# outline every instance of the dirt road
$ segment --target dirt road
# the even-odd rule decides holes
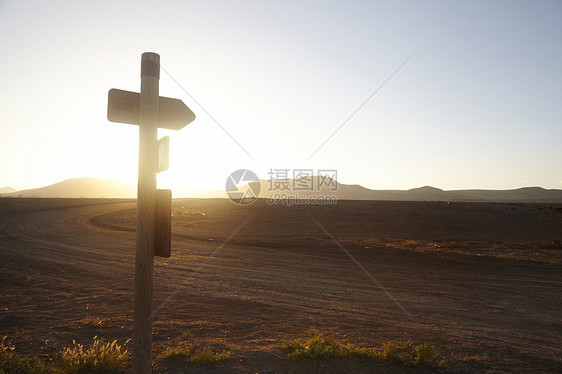
[[[235,357],[225,365],[204,369],[209,372],[356,372],[372,370],[373,363],[330,360],[321,364],[286,360],[279,346],[283,339],[299,337],[312,325],[334,332],[341,339],[360,344],[376,345],[391,340],[427,341],[437,346],[441,354],[436,367],[424,370],[462,371],[562,371],[562,210],[561,206],[510,204],[339,201],[336,206],[269,206],[261,200],[248,207],[239,207],[226,200],[174,200],[172,257],[155,262],[154,341],[155,358],[166,347],[175,343],[186,329],[204,343],[232,348]],[[85,343],[95,335],[123,341],[131,337],[134,257],[134,202],[125,200],[0,199],[1,286],[0,335],[8,335],[22,353],[51,354],[75,340]],[[410,369],[379,363],[373,367],[389,371]],[[173,373],[173,369],[155,359],[156,371]],[[93,318],[104,320],[103,326],[93,327],[87,323]],[[366,274],[348,255],[346,251],[370,274]]]

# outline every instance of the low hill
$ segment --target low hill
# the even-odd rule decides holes
[[[11,193],[16,192],[16,190],[14,188],[10,187],[4,187],[0,188],[0,194]]]
[[[25,197],[58,198],[132,198],[136,197],[136,190],[135,186],[129,183],[110,179],[82,178],[73,178],[49,186],[38,188],[18,191],[2,195],[9,197]]]
[[[83,178],[73,178],[51,185],[43,187],[18,191],[13,190],[8,193],[2,193],[2,197],[24,197],[47,198],[136,198],[137,192],[137,188],[136,183],[111,179]],[[207,191],[178,187],[173,190],[173,197],[227,198],[225,191]]]

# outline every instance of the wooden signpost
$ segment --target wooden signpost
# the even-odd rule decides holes
[[[181,100],[159,97],[160,55],[148,52],[142,54],[141,67],[141,88],[140,93],[111,89],[108,95],[108,121],[139,125],[139,152],[136,235],[135,286],[133,346],[133,373],[152,373],[152,328],[153,274],[154,256],[170,257],[171,248],[171,190],[156,190],[156,173],[167,170],[169,155],[169,138],[157,139],[158,128],[178,130],[184,127],[195,119],[195,115]]]

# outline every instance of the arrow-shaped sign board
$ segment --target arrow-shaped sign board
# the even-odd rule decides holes
[[[109,121],[114,122],[139,125],[140,101],[140,94],[135,92],[126,91],[117,89],[111,89],[108,94],[108,108],[107,117]],[[173,130],[180,130],[195,119],[195,115],[181,100],[164,97],[159,97],[159,106],[158,127]]]

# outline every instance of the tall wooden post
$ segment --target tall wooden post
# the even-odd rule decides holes
[[[139,119],[139,153],[136,236],[135,287],[133,345],[133,374],[140,374],[151,373],[152,365],[152,317],[154,249],[156,206],[156,176],[158,157],[157,135],[159,110],[159,86],[160,56],[155,53],[148,52],[142,54],[141,69],[141,81]]]
[[[137,208],[134,308],[133,349],[133,374],[151,373],[152,354],[152,335],[153,281],[154,256],[170,257],[171,252],[171,192],[166,190],[156,191],[156,173],[167,170],[167,154],[169,150],[169,139],[161,139],[162,151],[159,156],[157,133],[159,127],[178,131],[195,120],[195,114],[180,100],[159,96],[160,55],[148,52],[142,54],[141,67],[141,92],[137,93],[115,89],[110,89],[108,93],[108,104],[107,119],[112,122],[139,125],[139,154]]]

